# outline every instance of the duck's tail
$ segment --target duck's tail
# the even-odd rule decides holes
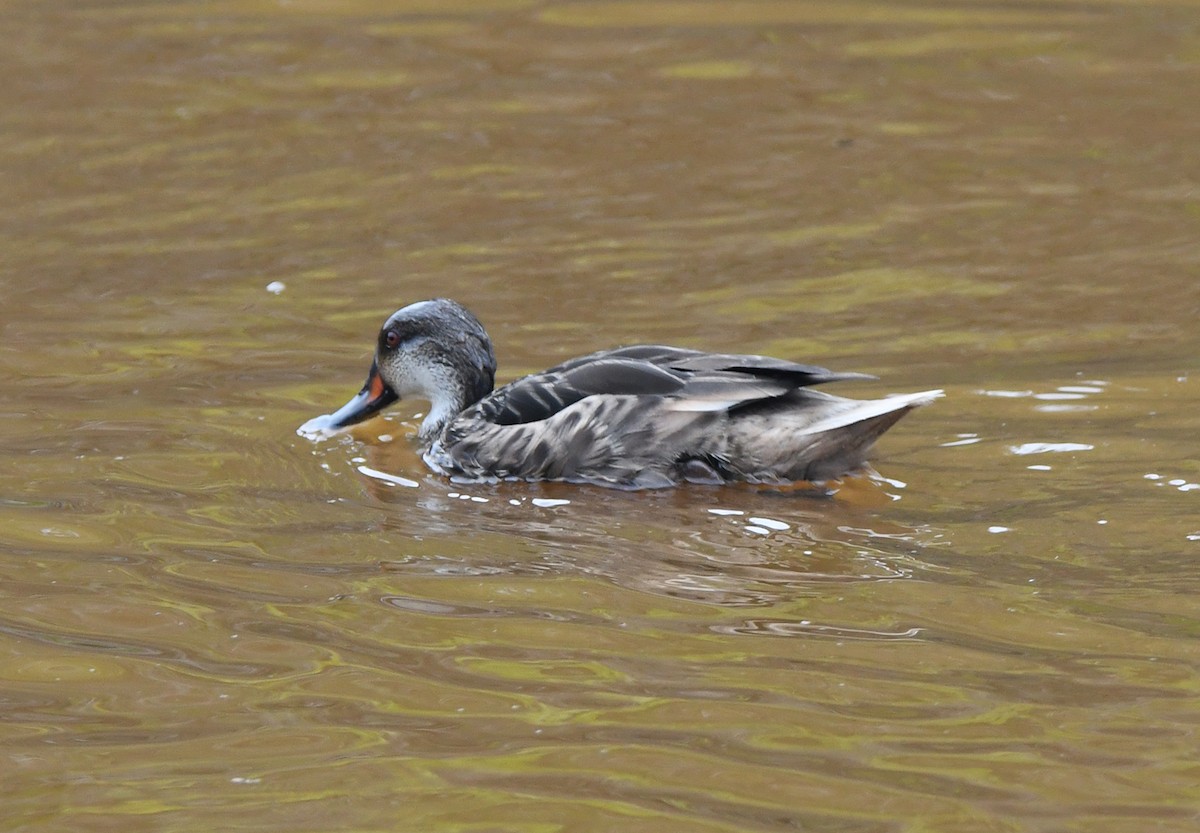
[[[822,394],[820,399],[808,399],[808,407],[795,412],[792,420],[783,420],[778,413],[769,423],[745,424],[741,427],[748,430],[730,439],[745,450],[745,459],[756,459],[761,467],[759,472],[743,472],[751,480],[822,481],[839,477],[864,464],[875,440],[911,410],[930,403],[944,394],[940,389],[916,393],[896,395],[876,400],[854,400]]]
[[[875,441],[906,414],[914,409],[928,404],[945,395],[941,389],[915,393],[895,395],[883,399],[862,401],[846,411],[817,420],[804,428],[802,434],[811,438],[810,453],[803,455],[808,458],[802,475],[793,479],[819,481],[838,477],[857,468],[865,463]]]
[[[867,424],[872,424],[885,417],[891,417],[874,436],[878,436],[905,414],[915,408],[928,404],[944,395],[944,391],[939,389],[909,394],[899,394],[876,400],[854,401],[854,406],[831,414],[807,424],[801,432],[805,434],[819,434],[852,427],[858,428]]]

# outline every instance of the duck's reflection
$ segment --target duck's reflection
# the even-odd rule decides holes
[[[855,582],[902,580],[929,566],[918,557],[922,550],[940,543],[934,533],[881,518],[878,511],[896,499],[897,482],[858,476],[838,482],[833,490],[775,489],[691,485],[668,491],[629,492],[557,483],[459,483],[422,471],[412,444],[401,440],[367,446],[361,461],[354,464],[365,488],[385,511],[378,523],[379,535],[394,536],[401,551],[406,540],[422,542],[421,553],[387,562],[389,572],[426,575],[598,576],[621,587],[667,597],[723,606],[766,606],[791,598],[828,593],[830,586]]]

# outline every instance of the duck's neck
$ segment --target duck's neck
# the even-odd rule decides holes
[[[450,422],[455,417],[470,404],[465,395],[453,396],[444,394],[430,398],[430,408],[419,429],[419,440],[428,443],[440,436]]]
[[[430,409],[419,430],[419,439],[428,444],[439,437],[450,423],[464,410],[489,394],[493,388],[494,359],[489,367],[480,368],[473,366],[466,369],[459,367],[452,370],[444,368],[421,379],[416,392],[430,401]]]

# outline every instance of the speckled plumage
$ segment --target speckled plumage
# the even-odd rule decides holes
[[[419,435],[428,445],[423,458],[434,470],[461,479],[567,480],[630,488],[665,487],[684,481],[778,483],[835,478],[861,465],[874,440],[909,411],[940,396],[940,390],[873,400],[852,400],[813,390],[809,386],[840,380],[871,378],[762,356],[718,354],[658,345],[641,345],[596,352],[517,380],[491,393],[495,364],[490,341],[478,319],[454,301],[438,299],[411,305],[390,316],[381,332],[371,376],[359,396],[315,428],[336,429],[365,418],[401,396],[418,396],[432,403]]]

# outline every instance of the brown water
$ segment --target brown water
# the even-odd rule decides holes
[[[1200,830],[1200,460],[1197,453],[1200,286],[1200,9],[1190,3],[444,2],[56,3],[0,8],[0,282],[0,599],[0,829],[28,831],[808,831],[850,833]],[[882,377],[843,391],[861,396],[944,386],[949,398],[906,419],[883,440],[876,466],[891,482],[849,481],[834,499],[704,486],[638,495],[559,485],[455,486],[425,471],[408,440],[419,402],[340,441],[310,444],[293,429],[358,390],[378,323],[397,306],[437,293],[463,300],[490,326],[505,379],[602,346],[643,341],[775,354]]]

